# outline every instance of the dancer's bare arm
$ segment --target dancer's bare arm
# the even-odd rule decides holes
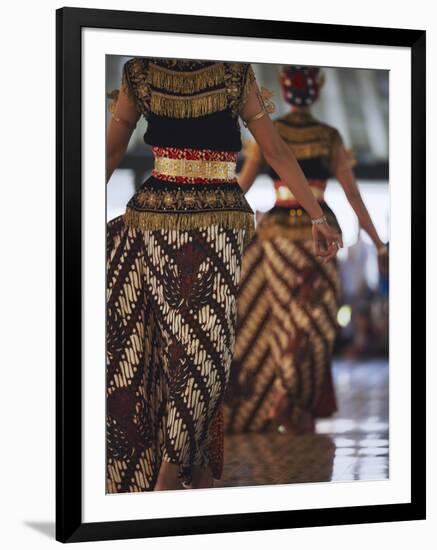
[[[342,187],[350,204],[357,215],[360,225],[369,235],[379,253],[378,255],[379,261],[379,266],[382,271],[387,271],[388,267],[388,255],[385,251],[385,246],[379,236],[366,206],[361,195],[359,187],[357,183],[353,169],[349,160],[349,156],[344,145],[340,145],[336,153],[335,160],[335,175]]]
[[[121,88],[116,102],[108,129],[107,136],[107,154],[106,177],[106,182],[108,182],[113,172],[120,163],[124,156],[130,139],[140,115],[135,102],[126,92],[123,88]]]

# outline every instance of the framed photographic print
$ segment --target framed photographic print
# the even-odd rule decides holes
[[[56,431],[57,541],[69,542],[425,519],[425,31],[71,8],[61,8],[57,12],[57,412]]]

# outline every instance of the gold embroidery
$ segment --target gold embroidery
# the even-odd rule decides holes
[[[287,125],[285,120],[279,119],[275,121],[279,133],[286,143],[289,145],[297,159],[305,159],[318,156],[327,158],[332,172],[335,168],[335,157],[339,146],[343,144],[342,138],[336,129],[328,126],[320,125],[313,125],[308,127],[292,126]],[[286,117],[292,120],[296,117]],[[315,120],[308,116],[308,120]]]
[[[321,156],[327,158],[331,172],[335,171],[335,167],[336,155],[339,147],[343,145],[343,140],[338,130],[330,126],[321,124],[308,112],[293,112],[280,119],[274,121],[282,138],[285,140],[292,149],[298,159],[309,158],[315,156]],[[311,124],[308,126],[295,126],[300,123],[306,123]]]
[[[183,186],[175,189],[158,189],[146,186],[134,195],[128,205],[137,210],[145,210],[149,208],[171,212],[189,210],[188,203],[192,203],[192,197],[195,197],[195,205],[197,210],[205,210],[209,208],[223,209],[227,209],[231,207],[244,211],[252,212],[250,207],[245,197],[237,183],[234,183],[232,189],[209,189],[205,191],[205,187],[211,184],[194,184],[195,189],[186,188],[182,187],[190,184],[180,184]]]
[[[180,177],[214,179],[218,179],[229,180],[235,178],[236,162],[218,161],[192,160],[186,159],[176,159],[164,157],[157,157],[155,160],[154,171],[165,176]]]
[[[228,97],[228,105],[234,116],[238,116],[242,107],[247,100],[251,85],[255,78],[252,66],[250,65],[239,63],[225,63],[225,80]]]
[[[221,111],[227,109],[227,103],[226,88],[215,90],[191,96],[176,96],[159,92],[153,90],[151,96],[151,111],[160,115],[177,118],[198,117],[212,113],[217,111]]]
[[[245,247],[253,237],[255,230],[253,213],[228,210],[219,210],[207,212],[185,213],[176,213],[144,212],[132,209],[127,207],[124,217],[124,221],[128,227],[144,230],[158,230],[162,229],[167,230],[178,229],[182,230],[197,229],[217,224],[229,228],[244,229],[245,233],[243,246]]]
[[[300,160],[320,156],[329,156],[330,150],[326,144],[322,143],[304,143],[302,144],[290,143],[286,141],[296,158]],[[243,153],[245,158],[250,159],[259,164],[263,167],[267,167],[268,165],[260,148],[256,142],[252,140],[246,140],[244,144]]]
[[[335,140],[335,130],[331,128],[322,126],[290,126],[284,121],[278,119],[274,121],[281,136],[288,141],[297,142],[305,142],[318,140],[323,141],[328,145]]]
[[[256,79],[251,65],[242,63],[219,63],[193,71],[181,71],[183,75],[169,68],[159,66],[143,58],[133,58],[124,64],[121,88],[135,101],[140,112],[147,118],[150,111],[165,116],[177,118],[198,117],[229,108],[234,116],[238,116],[242,106],[247,99],[251,84]],[[223,87],[193,95],[190,90],[196,91],[211,86],[219,86],[222,82]],[[154,85],[168,91],[183,93],[187,91],[189,95],[180,96],[166,93],[152,88]]]
[[[187,94],[199,91],[203,89],[221,84],[224,80],[224,67],[223,63],[216,63],[210,66],[191,71],[176,71],[151,63],[149,64],[150,72],[150,81],[153,86],[161,89]]]

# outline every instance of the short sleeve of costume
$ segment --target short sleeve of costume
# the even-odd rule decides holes
[[[249,94],[253,84],[256,80],[256,77],[253,68],[251,64],[245,64],[242,82],[242,90],[240,98],[239,110],[241,111],[248,99]],[[263,86],[257,86],[258,98],[260,102],[260,106],[263,106],[266,112],[270,114],[276,110],[276,107],[271,98],[274,94],[274,92]]]
[[[148,80],[148,60],[141,58],[134,58],[127,61],[123,66],[121,84],[121,88],[136,104],[139,112],[146,118],[147,118],[150,111],[150,88]]]
[[[339,131],[333,128],[332,131],[330,143],[330,165],[332,173],[335,173],[336,171],[345,167],[350,167],[355,165],[356,161],[354,156],[352,150],[346,148],[342,137]],[[343,150],[343,154],[339,153],[342,148]]]
[[[238,116],[242,109],[248,98],[252,83],[255,81],[255,75],[251,64],[243,63],[225,63],[225,83],[228,100],[228,106],[234,116]]]

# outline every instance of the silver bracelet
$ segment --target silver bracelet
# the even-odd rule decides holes
[[[311,222],[313,225],[327,223],[327,220],[325,215],[320,216],[322,217],[311,219]]]

